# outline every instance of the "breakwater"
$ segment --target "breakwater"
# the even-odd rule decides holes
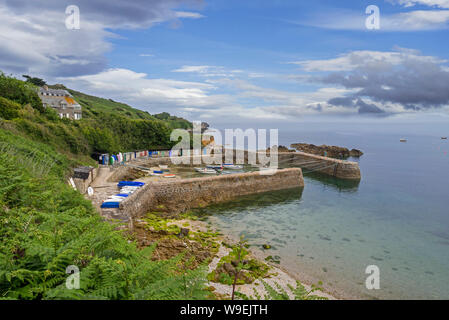
[[[229,201],[239,196],[292,188],[304,187],[304,182],[301,168],[295,168],[278,170],[271,175],[264,175],[259,172],[240,173],[236,174],[199,178],[149,182],[144,186],[120,203],[119,211],[121,216],[129,217],[131,221],[135,218],[139,218],[150,212],[163,208],[174,214],[186,211],[192,208],[204,207],[210,204]]]
[[[358,162],[342,160],[301,152],[280,152],[273,154],[271,156],[273,159],[277,154],[278,168],[294,167],[303,168],[305,173],[310,172],[317,172],[341,179],[352,180],[361,180],[361,172]],[[264,152],[241,151],[243,155],[241,158],[244,162],[237,161],[237,151],[234,151],[230,157],[235,164],[249,164],[251,159],[256,159],[256,164],[260,164],[259,158]],[[212,156],[207,155],[192,155],[179,158],[184,160],[180,165],[195,166],[201,166],[201,163],[211,163],[206,160]],[[146,165],[155,166],[172,164],[172,159],[169,157],[161,158],[146,158],[143,160]],[[222,155],[222,163],[226,162],[226,152],[230,152],[233,150],[226,150]]]
[[[278,161],[281,166],[297,166],[301,168],[306,172],[317,172],[335,177],[340,179],[355,180],[361,180],[361,173],[359,165],[357,162],[342,160],[300,152],[284,152],[282,153],[278,153]]]

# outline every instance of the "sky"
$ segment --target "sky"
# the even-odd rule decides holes
[[[449,0],[399,0],[343,1],[319,0],[309,1],[287,0],[96,0],[49,0],[45,1],[0,0],[0,70],[19,78],[24,74],[45,79],[49,83],[62,83],[73,89],[122,102],[151,113],[168,112],[192,120],[205,121],[216,127],[294,126],[302,122],[343,122],[348,121],[386,123],[449,122]],[[79,29],[67,28],[66,21],[72,14],[65,9],[71,4],[79,8]],[[366,8],[373,5],[379,9],[379,29],[368,29],[366,21],[373,22],[373,11]]]

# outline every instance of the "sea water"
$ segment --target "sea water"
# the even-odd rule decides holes
[[[449,299],[449,143],[436,134],[416,133],[412,130],[384,132],[380,130],[366,131],[361,128],[280,131],[280,144],[289,145],[296,142],[336,145],[360,149],[365,153],[360,159],[349,159],[360,163],[362,178],[360,182],[350,182],[315,174],[305,175],[305,189],[295,189],[244,197],[229,203],[211,206],[200,211],[207,214],[209,220],[227,234],[236,237],[243,235],[253,247],[260,248],[266,243],[271,245],[273,249],[265,250],[266,255],[279,256],[282,267],[310,283],[323,282],[323,287],[339,297],[394,299]],[[380,271],[380,290],[368,290],[364,282],[368,276],[365,272],[368,265],[377,265]],[[399,142],[400,138],[408,138],[406,143]]]

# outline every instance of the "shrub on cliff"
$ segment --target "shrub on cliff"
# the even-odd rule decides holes
[[[14,78],[5,76],[0,70],[0,96],[6,98],[22,105],[30,104],[32,107],[42,113],[44,112],[44,108],[40,99],[33,85],[24,82]]]
[[[9,120],[15,118],[19,116],[20,105],[8,99],[1,97],[0,98],[0,118],[6,119]]]
[[[179,272],[177,266],[180,257],[160,262],[150,260],[152,249],[138,250],[134,242],[128,243],[127,239],[111,225],[101,219],[88,200],[63,181],[73,161],[44,144],[36,143],[0,129],[0,237],[1,241],[0,260],[0,299],[198,299],[205,298],[204,284],[205,280],[205,271],[201,268]],[[79,288],[69,289],[66,285],[68,275],[66,271],[68,266],[76,266],[79,270]]]

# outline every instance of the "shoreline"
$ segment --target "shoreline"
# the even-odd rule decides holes
[[[294,273],[289,270],[281,261],[279,264],[271,262],[266,261],[265,258],[271,254],[257,247],[250,246],[249,250],[252,256],[258,260],[269,265],[274,269],[280,271],[285,274],[283,278],[289,278],[290,280],[299,281],[306,289],[311,290],[313,285],[319,281],[314,281],[312,277],[303,272],[298,272]],[[322,290],[314,293],[332,300],[361,299],[359,298],[353,297],[348,294],[342,293],[342,290],[330,290],[325,286],[325,283],[321,286]],[[238,240],[234,238],[229,234],[225,234],[222,239],[232,242],[237,242]],[[222,230],[216,229],[221,232]]]
[[[275,283],[280,284],[286,290],[290,297],[290,300],[294,298],[289,291],[288,285],[295,286],[298,280],[309,292],[313,289],[313,283],[304,280],[304,277],[300,277],[291,273],[281,264],[276,264],[265,260],[263,251],[251,246],[248,249],[249,253],[249,257],[253,258],[264,264],[270,266],[271,270],[271,277],[262,279],[268,284],[274,286]],[[239,241],[227,234],[222,234],[217,238],[217,242],[221,245],[218,251],[214,256],[208,267],[208,273],[216,268],[218,261],[231,250],[223,244],[234,245]],[[185,218],[172,223],[180,226],[188,222],[193,230],[209,230],[211,229],[215,232],[222,233],[219,229],[209,222]],[[260,279],[256,279],[252,284],[237,285],[235,290],[251,296],[255,288],[259,293],[263,292]],[[208,285],[212,286],[219,295],[230,295],[232,290],[232,286],[209,281]],[[312,294],[329,300],[341,300],[346,298],[322,288]]]
[[[263,280],[270,284],[281,283],[283,288],[287,289],[289,285],[294,287],[298,281],[309,291],[313,289],[313,285],[319,282],[313,281],[313,277],[302,272],[291,272],[282,262],[279,264],[265,260],[269,253],[252,245],[248,250],[250,252],[249,256],[255,259],[261,263],[271,267],[273,276]],[[166,225],[175,224],[181,229],[185,223],[194,231],[210,231],[223,233],[223,231],[219,229],[210,221],[200,221],[196,219],[182,218],[183,214],[180,214],[176,220]],[[212,260],[209,265],[209,274],[211,271],[210,264],[217,265],[219,261],[224,255],[229,254],[230,250],[222,249],[225,243],[234,245],[240,240],[234,238],[229,234],[221,234],[216,240],[219,244],[219,250],[211,255]],[[318,285],[322,290],[313,292],[313,294],[333,300],[354,298],[338,290],[326,287],[326,283]],[[111,180],[116,180],[116,171],[107,170],[107,173],[98,175],[92,185],[97,188],[107,186],[113,190],[116,183]],[[217,295],[229,295],[232,286],[214,282],[210,282],[209,285],[215,288]],[[237,288],[243,291],[248,295],[252,295],[254,288],[261,287],[261,283],[258,278],[253,284],[238,285]],[[143,237],[147,243],[152,243],[161,238],[157,235],[150,235],[151,232],[146,231]],[[99,210],[99,196],[103,197],[106,190],[102,190],[99,195],[96,193],[94,197],[89,197]],[[155,177],[147,177],[136,179],[146,181],[150,180],[155,180]],[[160,219],[171,219],[167,217],[163,218],[164,214],[161,212],[162,215]],[[138,219],[141,223],[147,218]],[[152,214],[152,212],[148,212],[146,216]],[[127,228],[131,232],[136,231]],[[198,242],[203,242],[204,238]],[[205,253],[201,251],[201,256]],[[275,283],[271,282],[274,278]],[[169,212],[165,212],[172,216]]]

